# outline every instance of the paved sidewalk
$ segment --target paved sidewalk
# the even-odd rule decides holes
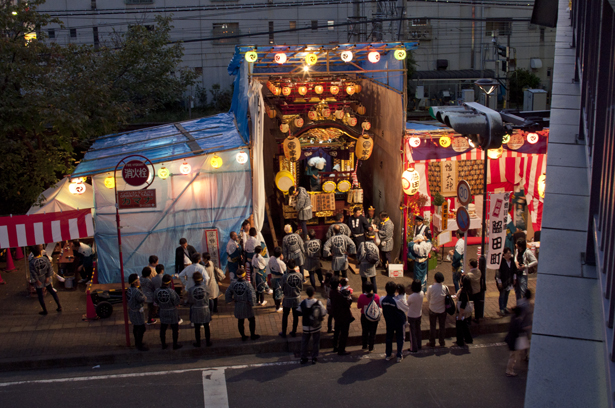
[[[260,340],[242,342],[237,331],[237,321],[233,316],[233,305],[227,305],[221,296],[219,303],[219,313],[213,315],[211,326],[213,348],[193,349],[194,332],[189,323],[188,308],[180,308],[180,315],[185,321],[180,327],[180,341],[185,347],[179,351],[160,350],[159,324],[148,326],[144,341],[152,348],[149,352],[142,353],[125,346],[125,333],[121,305],[114,306],[114,312],[111,318],[91,321],[82,321],[85,310],[85,285],[80,285],[77,291],[67,291],[56,285],[64,311],[60,313],[55,312],[56,305],[48,294],[45,298],[50,312],[47,316],[39,316],[40,306],[36,297],[27,298],[24,260],[16,262],[17,270],[1,273],[7,284],[0,287],[0,310],[2,314],[0,361],[0,370],[76,365],[111,363],[117,361],[148,361],[184,358],[199,358],[213,354],[240,354],[298,350],[300,337],[283,339],[278,336],[281,326],[282,313],[275,313],[272,297],[266,296],[267,306],[256,308],[257,333],[262,336]],[[475,334],[482,334],[506,331],[509,319],[498,316],[498,292],[493,281],[493,270],[487,276],[487,289],[485,305],[485,317],[479,325],[473,324],[472,329]],[[349,344],[360,344],[361,331],[360,312],[353,303],[353,313],[357,320],[351,325]],[[441,263],[436,270],[441,270],[453,292],[449,263]],[[355,291],[355,300],[360,292],[361,282],[359,276],[350,274],[350,282]],[[429,326],[427,305],[424,303],[423,338],[425,343]],[[384,295],[384,284],[390,279],[380,274],[378,278],[379,294]],[[448,315],[447,336],[454,336],[454,318]],[[323,333],[322,347],[326,349],[331,343],[332,334]],[[385,323],[380,322],[377,341],[384,341]],[[412,279],[406,276],[395,280],[408,286]],[[515,305],[514,291],[510,293],[509,308]],[[530,278],[529,287],[535,289],[536,279]],[[317,284],[317,297],[322,297],[322,292]],[[167,343],[171,341],[170,329],[167,335]],[[435,271],[429,271],[431,281]],[[223,291],[228,284],[221,284]],[[131,343],[133,330],[130,326]],[[477,248],[469,248],[475,253]],[[289,316],[289,326],[293,320]]]

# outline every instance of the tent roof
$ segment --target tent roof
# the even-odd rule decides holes
[[[69,190],[70,178],[66,177],[58,182],[56,185],[44,191],[39,198],[42,205],[34,205],[28,210],[27,214],[48,213],[92,208],[94,207],[93,196],[93,190],[91,185],[86,184],[86,189],[84,193],[80,195],[72,194]]]
[[[87,176],[112,171],[123,157],[133,154],[139,154],[145,156],[153,163],[176,160],[199,155],[244,147],[247,143],[238,132],[237,126],[234,115],[229,112],[208,117],[182,122],[168,124],[154,127],[99,137],[90,148],[73,173],[72,177]]]

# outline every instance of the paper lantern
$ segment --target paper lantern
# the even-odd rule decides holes
[[[352,61],[353,57],[353,53],[350,51],[343,51],[341,54],[341,60],[347,63]]]
[[[179,167],[180,173],[185,175],[190,174],[191,170],[191,165],[186,162],[182,162],[184,163]]]
[[[346,92],[349,96],[354,94],[355,93],[355,89],[354,85],[348,85],[346,88]]]
[[[294,124],[297,128],[301,128],[304,124],[304,122],[303,118],[299,117],[294,120]]]
[[[379,52],[377,51],[373,51],[368,54],[368,59],[371,63],[375,63],[379,62],[380,58],[381,57]]]
[[[402,188],[405,194],[410,195],[414,195],[419,191],[420,183],[420,176],[418,172],[413,167],[403,172],[402,177]]]
[[[487,151],[487,155],[490,159],[494,160],[498,159],[502,156],[503,152],[503,147],[500,146],[498,149],[488,149]]]
[[[223,161],[221,157],[217,156],[215,153],[210,162],[212,167],[215,169],[219,169],[223,164]]]
[[[327,118],[331,116],[331,111],[328,107],[323,109],[322,110],[322,116],[325,118]]]
[[[539,176],[537,184],[538,192],[540,197],[543,198],[545,197],[546,179],[546,174],[541,174],[543,175]]]
[[[318,56],[317,55],[313,53],[309,53],[305,58],[305,62],[309,65],[312,66],[316,64],[318,60]]]
[[[405,59],[407,54],[405,49],[397,49],[396,51],[395,49],[394,55],[395,59],[399,60],[403,60]]]
[[[160,179],[164,180],[168,178],[170,174],[170,171],[164,166],[159,169],[157,174]]]
[[[537,143],[539,139],[539,137],[537,133],[528,133],[527,135],[527,139],[528,143],[533,144]]]
[[[454,151],[457,152],[464,152],[470,148],[470,146],[467,139],[464,137],[458,136],[460,137],[454,137],[451,144]]]
[[[362,104],[358,104],[360,105],[356,108],[356,112],[361,115],[364,115],[366,113],[366,109]]]
[[[104,183],[105,187],[109,189],[113,189],[115,186],[115,180],[113,176],[111,174],[104,179]]]
[[[367,160],[371,156],[373,149],[373,141],[371,137],[367,134],[363,134],[357,139],[355,147],[355,153],[356,157],[360,160]]]
[[[502,143],[504,144],[508,143],[510,141],[511,137],[511,135],[510,134],[506,134],[503,136]]]
[[[316,85],[314,88],[315,93],[318,94],[322,94],[324,90],[323,86],[321,85]]]
[[[410,146],[415,148],[419,147],[421,143],[421,139],[417,137],[411,137],[410,136],[409,141]]]
[[[285,158],[291,161],[295,162],[299,160],[301,155],[301,145],[299,140],[291,135],[284,140],[283,147]]]
[[[451,140],[449,136],[443,136],[439,138],[439,143],[441,147],[446,148],[450,146],[451,144]]]
[[[248,154],[246,153],[247,152],[241,151],[237,154],[236,158],[237,162],[242,165],[246,164],[248,160]]]
[[[356,93],[360,93],[362,89],[362,86],[359,84],[355,84],[355,91]]]
[[[274,56],[274,61],[279,64],[283,64],[287,61],[287,57],[285,53],[276,53]]]
[[[357,125],[358,121],[356,117],[354,116],[349,116],[347,120],[348,125],[353,127]]]
[[[268,117],[272,119],[276,117],[277,113],[275,109],[276,108],[270,107],[267,108],[267,113]]]
[[[364,121],[361,125],[364,130],[367,130],[371,129],[371,123],[368,121]]]
[[[314,110],[310,110],[308,113],[308,118],[313,121],[317,119],[318,115],[316,111]]]
[[[70,183],[69,186],[69,190],[72,194],[76,195],[80,195],[86,192],[86,185],[79,180],[79,182]]]
[[[517,150],[524,145],[525,141],[525,140],[522,135],[518,134],[513,134],[507,144],[508,148],[512,150]]]
[[[330,89],[331,94],[333,95],[337,95],[339,92],[339,87],[337,86],[331,86]]]
[[[343,119],[344,115],[344,111],[341,109],[336,109],[335,113],[334,111],[334,116],[338,119],[340,120]]]
[[[258,59],[258,55],[257,52],[253,51],[248,51],[250,52],[246,52],[245,56],[245,60],[250,63],[254,62]]]
[[[282,133],[287,133],[289,130],[289,125],[286,123],[282,123],[279,128]]]
[[[274,87],[272,91],[272,93],[276,96],[282,95],[281,94],[281,88],[279,87]]]
[[[305,86],[299,86],[298,89],[298,93],[303,96],[307,94],[307,87]]]
[[[283,87],[282,89],[282,93],[284,96],[288,96],[290,95],[292,91],[290,87]]]

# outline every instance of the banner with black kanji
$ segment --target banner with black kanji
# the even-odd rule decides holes
[[[489,215],[489,244],[487,254],[487,269],[499,269],[505,244],[506,232],[506,216],[509,211],[509,201],[510,193],[496,193],[490,195]]]

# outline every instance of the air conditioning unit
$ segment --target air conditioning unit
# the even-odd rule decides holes
[[[489,103],[487,106],[487,96],[484,92],[480,92],[479,97],[479,102],[481,105],[486,106],[489,108],[493,110],[497,110],[497,91],[495,91],[490,95],[489,96]]]

